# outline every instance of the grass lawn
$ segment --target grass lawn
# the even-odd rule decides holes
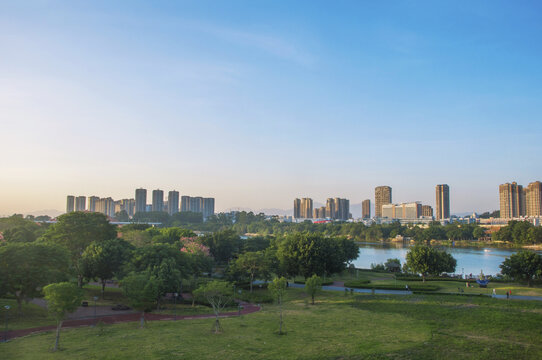
[[[333,359],[440,359],[456,358],[465,359],[537,359],[542,358],[542,302],[506,301],[475,297],[436,295],[391,296],[347,295],[327,291],[316,296],[316,306],[309,305],[308,297],[299,289],[289,289],[284,307],[284,315],[286,335],[278,335],[278,306],[265,304],[261,312],[222,320],[223,334],[211,333],[213,319],[149,322],[146,329],[138,329],[138,323],[131,323],[92,328],[69,329],[62,332],[61,343],[63,350],[57,353],[48,352],[54,341],[54,332],[39,334],[13,340],[0,346],[1,359],[130,359],[134,358],[157,359],[183,358],[190,359]]]
[[[438,292],[449,293],[456,293],[461,292],[475,295],[482,294],[491,295],[494,287],[498,295],[505,295],[507,290],[511,290],[513,295],[542,296],[542,287],[538,286],[529,287],[525,284],[513,283],[490,282],[486,288],[480,288],[473,279],[471,283],[471,287],[467,288],[464,282],[448,281],[427,281],[426,284],[437,285],[439,288]],[[422,281],[409,281],[395,280],[393,273],[377,272],[358,270],[357,273],[351,274],[347,272],[334,275],[330,278],[336,281],[347,281],[356,279],[365,280],[370,280],[371,284],[380,285],[403,285],[422,284]]]
[[[8,326],[9,330],[13,330],[50,325],[55,325],[56,321],[48,316],[47,310],[37,305],[30,303],[27,304],[23,301],[22,314],[21,316],[18,312],[17,300],[7,299],[0,299],[0,318],[2,326],[0,328],[3,332],[5,328],[5,321],[6,311],[4,306],[8,304],[11,308],[8,312]]]

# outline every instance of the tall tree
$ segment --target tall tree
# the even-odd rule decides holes
[[[204,245],[208,246],[211,254],[217,262],[226,263],[236,255],[239,254],[242,248],[242,243],[239,235],[232,230],[226,230],[222,231],[218,231],[212,234],[205,237],[203,241]]]
[[[425,277],[429,274],[434,275],[438,275],[443,272],[451,272],[455,271],[457,261],[451,255],[444,251],[440,251],[429,246],[417,245],[409,250],[406,256],[406,266],[410,270],[421,274],[424,282],[425,282]]]
[[[140,327],[143,328],[145,323],[145,312],[152,309],[158,296],[159,289],[157,283],[151,280],[151,275],[147,270],[146,272],[136,273],[131,273],[122,280],[120,284],[131,306],[135,309],[141,312],[140,321]]]
[[[57,321],[57,328],[55,342],[54,351],[58,350],[59,344],[60,332],[65,315],[76,310],[83,298],[83,293],[81,289],[72,283],[64,282],[60,283],[55,283],[47,285],[43,290],[46,298],[48,311],[53,314]]]
[[[69,251],[71,255],[71,265],[75,274],[78,278],[78,283],[81,288],[83,282],[83,274],[80,262],[81,257],[85,249],[93,242],[100,242],[116,238],[117,234],[115,226],[109,223],[105,215],[100,213],[74,212],[59,216],[57,223],[50,227],[42,237],[46,242],[53,243],[66,247]]]
[[[40,288],[50,283],[58,281],[64,280],[68,271],[69,265],[69,255],[67,250],[61,246],[49,244],[27,243],[15,243],[0,247],[0,294],[8,294],[15,297],[18,303],[19,313],[22,313],[22,302],[31,297],[35,297],[40,295]]]
[[[180,287],[180,283],[182,278],[181,273],[177,268],[175,260],[170,258],[171,259],[164,259],[160,265],[155,267],[151,271],[151,276],[150,280],[156,284],[157,289],[156,293],[156,297],[157,309],[159,309],[161,300],[167,293],[171,293],[178,292]]]
[[[123,265],[129,260],[132,248],[129,243],[121,239],[112,239],[99,242],[94,242],[89,245],[82,254],[81,263],[81,268],[84,276],[89,279],[99,279],[102,286],[102,296],[104,298],[106,281],[111,279],[121,271]]]
[[[241,255],[235,260],[234,264],[234,268],[249,278],[250,284],[250,292],[254,291],[253,290],[253,283],[255,279],[259,276],[263,276],[266,271],[267,273],[270,269],[270,266],[267,261],[264,252],[261,251],[257,252],[247,252]]]
[[[526,280],[528,282],[528,286],[532,286],[532,282],[533,278],[542,276],[542,256],[532,251],[524,251],[522,250],[505,259],[505,260],[500,266],[502,274],[510,276],[516,279]]]
[[[339,239],[326,237],[320,234],[299,233],[295,233],[286,236],[284,240],[280,243],[277,255],[280,260],[281,264],[289,275],[301,275],[307,278],[315,274],[320,276],[324,276],[343,271],[346,267],[347,262],[352,259],[354,252],[345,250],[345,244],[352,240]]]

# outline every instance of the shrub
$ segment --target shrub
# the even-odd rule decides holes
[[[322,285],[324,286],[328,286],[333,284],[334,281],[330,280],[325,280],[327,281],[322,281]],[[305,284],[305,280],[295,280],[294,283],[297,284]]]
[[[361,287],[366,285],[370,283],[370,280],[364,279],[360,279],[358,280],[353,280],[345,282],[345,287]]]
[[[259,290],[253,289],[255,290],[251,293],[247,291],[244,291],[240,294],[236,294],[236,298],[250,303],[272,303],[274,299],[272,295],[266,290]]]

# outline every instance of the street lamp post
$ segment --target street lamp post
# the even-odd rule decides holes
[[[6,311],[5,316],[5,332],[3,342],[7,342],[8,340],[8,311],[10,308],[10,306],[9,305],[5,305],[4,307]]]
[[[176,321],[177,313],[176,302],[178,294],[179,293],[174,293],[174,321]]]
[[[97,313],[97,309],[96,305],[97,307],[96,301],[97,303],[98,297],[96,296],[93,297],[94,303],[94,324],[93,326],[97,325],[96,324]]]

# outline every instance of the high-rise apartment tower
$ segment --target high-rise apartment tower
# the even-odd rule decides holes
[[[86,197],[84,196],[79,196],[75,198],[75,211],[85,211],[86,209]]]
[[[99,197],[95,196],[91,196],[87,199],[89,200],[88,210],[91,212],[96,212],[96,204],[99,199]]]
[[[135,209],[135,213],[142,212],[146,212],[147,198],[147,190],[142,188],[138,189],[136,189],[135,194],[135,198],[136,204]]]
[[[168,194],[168,209],[167,209],[169,214],[172,215],[178,212],[179,212],[179,192],[174,190],[175,191],[169,191]]]
[[[446,184],[442,184],[440,185],[436,185],[436,220],[446,219],[450,218],[450,211],[449,190],[449,186]]]
[[[536,181],[529,184],[525,190],[526,210],[526,216],[542,216],[542,184],[540,181]]]
[[[294,209],[293,214],[294,218],[301,218],[301,201],[299,198],[295,198],[297,199],[294,199]]]
[[[69,195],[67,197],[67,201],[66,212],[69,213],[75,211],[75,196]]]
[[[313,200],[310,198],[302,198],[301,201],[301,218],[312,218],[313,214]]]
[[[388,186],[379,186],[375,188],[375,216],[378,217],[382,217],[382,206],[386,204],[391,204],[392,200],[392,188]]]
[[[362,202],[362,218],[365,219],[369,219],[371,214],[370,207],[370,199],[367,199]]]
[[[517,184],[516,182],[512,182],[499,185],[500,211],[500,218],[516,218],[525,215],[525,193],[522,186]]]
[[[164,211],[164,199],[163,190],[155,189],[157,190],[153,190],[152,195],[152,211],[157,211],[159,212]]]

